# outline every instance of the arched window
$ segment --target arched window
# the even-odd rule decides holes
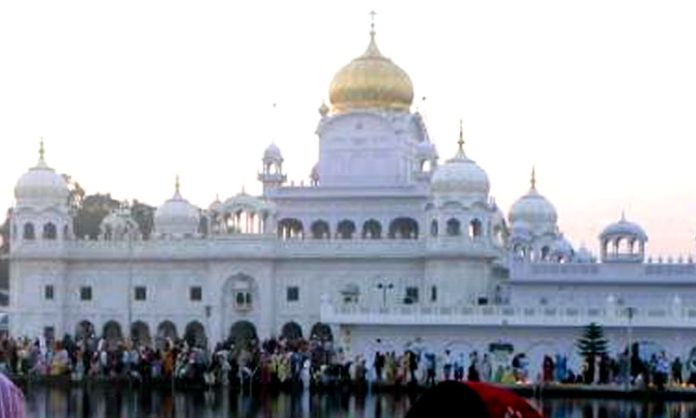
[[[283,218],[278,224],[278,235],[281,239],[304,238],[304,230],[302,222],[300,220],[293,218]]]
[[[54,223],[49,222],[44,225],[43,229],[43,233],[42,237],[45,239],[50,240],[55,240],[57,237],[57,229]]]
[[[481,221],[477,219],[474,219],[470,222],[469,227],[469,237],[472,238],[477,238],[482,236],[482,225]]]
[[[439,230],[438,224],[437,220],[432,220],[430,228],[430,232],[431,236],[435,237],[438,236]]]
[[[418,239],[418,223],[414,219],[406,217],[395,218],[390,224],[389,229],[389,238],[394,239]]]
[[[31,223],[25,223],[23,227],[23,239],[27,240],[31,240],[35,239],[35,229],[33,224]]]
[[[330,237],[330,233],[329,224],[325,221],[319,220],[312,223],[311,228],[312,239],[327,239]]]
[[[541,250],[541,260],[548,260],[549,256],[550,250],[549,246],[543,246]]]
[[[461,225],[460,221],[454,218],[450,218],[447,222],[447,228],[446,232],[448,236],[457,236],[461,235]]]
[[[352,221],[348,220],[344,220],[339,222],[337,226],[337,237],[341,239],[352,239],[354,233],[356,229],[355,225]]]
[[[380,239],[381,237],[382,229],[381,225],[378,221],[374,219],[370,219],[363,224],[362,233],[362,239]]]

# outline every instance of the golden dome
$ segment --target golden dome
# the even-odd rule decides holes
[[[330,101],[333,112],[338,113],[350,110],[372,108],[408,111],[413,100],[413,86],[407,73],[389,59],[382,55],[375,42],[375,32],[371,31],[369,45],[364,53],[339,70],[334,77],[330,86]]]

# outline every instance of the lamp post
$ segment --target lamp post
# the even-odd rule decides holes
[[[626,308],[627,322],[627,331],[628,353],[628,361],[627,368],[628,374],[626,382],[627,387],[631,385],[632,371],[632,360],[633,356],[632,343],[632,319],[636,308],[630,306]]]
[[[376,289],[382,290],[383,302],[383,306],[386,306],[386,297],[387,291],[393,289],[394,285],[391,283],[378,283],[376,287],[378,288]]]

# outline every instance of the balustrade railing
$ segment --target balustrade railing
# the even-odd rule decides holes
[[[371,307],[367,306],[323,304],[321,310],[322,321],[332,323],[363,324],[448,324],[477,325],[548,326],[584,326],[593,321],[607,327],[625,327],[629,325],[636,327],[679,327],[696,328],[696,309],[675,306],[662,308],[631,308],[630,320],[628,308],[619,306],[605,307],[493,306],[406,306],[402,305]]]

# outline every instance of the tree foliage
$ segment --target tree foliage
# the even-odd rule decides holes
[[[600,355],[606,354],[608,350],[608,341],[604,336],[604,332],[602,326],[593,322],[584,328],[583,334],[577,341],[577,345],[580,355],[586,358],[593,358]]]
[[[117,200],[113,199],[110,194],[95,194],[85,196],[80,206],[76,209],[74,220],[74,232],[76,237],[88,239],[97,239],[100,233],[99,227],[103,219],[110,213],[120,207],[121,203]]]

